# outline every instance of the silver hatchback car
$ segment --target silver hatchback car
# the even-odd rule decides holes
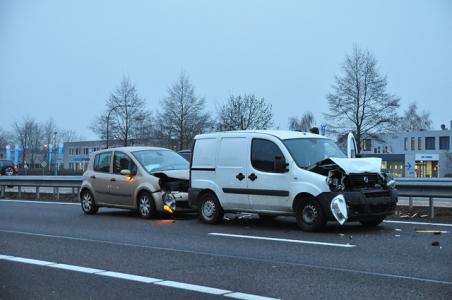
[[[153,147],[121,147],[94,152],[90,159],[87,170],[83,175],[83,180],[80,192],[81,207],[85,214],[95,214],[99,207],[127,208],[137,210],[142,217],[147,218],[155,217],[160,212],[174,213],[179,206],[188,207],[188,195],[189,163],[180,155],[169,149]]]

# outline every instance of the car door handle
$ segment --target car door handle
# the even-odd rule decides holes
[[[253,173],[249,175],[248,178],[252,181],[256,180],[257,178],[257,176]]]
[[[236,175],[236,178],[240,181],[242,181],[245,177],[245,175],[241,173],[240,173]]]
[[[116,179],[115,178],[111,178],[110,181],[116,181]]]
[[[95,179],[97,177],[93,175],[89,177],[92,179]]]

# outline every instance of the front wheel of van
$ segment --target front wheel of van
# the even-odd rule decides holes
[[[220,204],[216,196],[210,193],[205,193],[207,194],[202,195],[200,201],[201,204],[199,210],[199,217],[201,221],[205,223],[212,224],[220,222],[223,218],[224,213]]]
[[[308,231],[310,232],[317,231],[324,227],[326,223],[326,219],[322,209],[319,202],[314,199],[306,199],[297,206],[295,211],[297,223],[300,228],[304,231]]]

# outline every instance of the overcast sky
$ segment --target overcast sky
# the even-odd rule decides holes
[[[401,97],[401,112],[413,101],[417,101],[419,108],[431,112],[434,128],[445,122],[449,128],[452,114],[452,1],[380,1],[248,1],[244,0],[204,1],[44,1],[0,0],[0,128],[10,130],[14,122],[28,116],[43,122],[53,117],[58,126],[75,131],[87,139],[96,139],[88,126],[105,108],[105,101],[124,75],[128,75],[151,110],[157,109],[169,86],[182,70],[189,74],[198,95],[206,98],[208,110],[212,111],[231,94],[253,93],[272,102],[276,125],[283,129],[288,127],[288,117],[298,115],[308,110],[314,113],[318,126],[323,122],[322,113],[327,112],[326,97],[347,53],[351,51],[354,44],[372,51],[378,60],[381,72],[388,75],[389,82],[388,91]]]

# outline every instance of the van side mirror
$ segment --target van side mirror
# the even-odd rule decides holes
[[[287,169],[288,164],[286,162],[285,158],[282,156],[275,156],[274,163],[274,171],[278,173],[284,173],[288,171],[288,167]]]

